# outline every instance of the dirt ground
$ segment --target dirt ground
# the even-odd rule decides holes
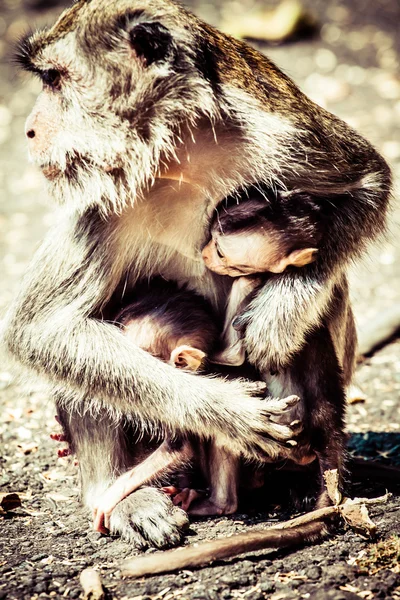
[[[54,408],[40,382],[15,377],[15,371],[2,360],[0,370],[0,492],[19,492],[23,506],[0,517],[0,600],[31,598],[76,598],[80,597],[79,573],[87,566],[99,567],[110,598],[144,600],[156,599],[211,600],[237,598],[281,600],[299,598],[343,600],[347,599],[400,598],[400,484],[396,481],[381,483],[374,476],[368,480],[360,472],[348,477],[350,494],[375,496],[389,488],[394,494],[387,504],[372,508],[371,514],[378,527],[378,540],[370,542],[345,527],[319,545],[290,552],[258,552],[202,569],[138,580],[122,580],[117,568],[121,558],[134,554],[134,550],[121,540],[92,532],[87,513],[80,507],[75,464],[68,458],[57,458],[57,446],[48,436],[54,428]],[[378,147],[391,163],[397,182],[400,174],[400,89],[399,66],[400,32],[400,4],[395,0],[333,1],[309,0],[304,5],[315,15],[320,27],[314,36],[276,47],[259,46],[314,99],[356,127]],[[53,17],[60,7],[49,8],[49,2],[2,0],[0,12],[0,248],[1,259],[0,319],[13,298],[32,253],[53,219],[39,173],[28,163],[23,123],[39,90],[39,83],[17,72],[8,60],[9,46],[21,32]],[[349,451],[355,456],[400,466],[400,339],[391,342],[357,369],[357,383],[365,393],[366,401],[348,406]],[[385,310],[400,302],[400,203],[397,196],[393,202],[389,233],[351,273],[352,297],[360,331]],[[253,497],[247,499],[240,512],[228,518],[214,518],[192,522],[185,543],[193,543],[247,530],[255,525],[265,525],[290,516],[284,503],[272,507]],[[250,0],[214,4],[196,1],[191,8],[217,26],[225,16],[238,16],[253,6]]]

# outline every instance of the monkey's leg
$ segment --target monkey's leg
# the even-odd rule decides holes
[[[111,486],[100,497],[95,503],[93,514],[94,523],[93,526],[95,530],[106,534],[110,528],[110,517],[117,504],[141,486],[161,476],[166,474],[166,472],[186,463],[193,457],[193,448],[189,441],[185,440],[179,440],[175,443],[169,440],[165,440],[159,447],[143,461],[117,478]]]
[[[273,376],[268,383],[274,393],[286,393],[295,391],[301,398],[300,403],[292,409],[292,419],[299,419],[303,425],[303,431],[299,436],[298,447],[293,449],[293,455],[297,453],[300,459],[305,457],[301,454],[303,449],[308,449],[315,453],[319,461],[320,473],[320,493],[317,503],[318,507],[326,506],[329,502],[323,474],[326,470],[337,469],[342,483],[343,477],[346,437],[344,431],[344,425],[346,402],[345,390],[342,373],[328,327],[323,326],[309,334],[305,346],[294,358],[290,367]]]
[[[57,393],[57,407],[59,416],[72,450],[78,456],[82,489],[82,498],[85,505],[92,511],[98,499],[119,475],[131,468],[135,461],[135,448],[129,444],[121,415],[120,420],[111,420],[106,411],[92,414],[84,410],[85,402],[75,401],[71,406],[71,398],[68,398],[68,412],[64,408],[66,400],[63,394]],[[144,548],[149,545],[160,548],[178,544],[188,523],[187,515],[173,504],[166,494],[154,488],[147,487],[138,490],[118,503],[110,517],[109,528],[111,534],[119,534],[138,548]]]
[[[209,459],[208,463],[209,473],[210,494],[209,498],[194,501],[189,510],[189,514],[200,516],[223,515],[231,514],[237,511],[238,503],[238,492],[240,461],[237,457],[235,457],[225,448],[212,441],[209,448]]]

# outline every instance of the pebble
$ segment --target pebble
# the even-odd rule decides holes
[[[219,583],[226,585],[232,588],[236,588],[246,586],[249,582],[249,577],[245,575],[224,575],[219,579]]]
[[[260,588],[263,592],[268,593],[273,593],[275,590],[275,583],[271,581],[267,581],[265,582],[261,582],[259,585]]]
[[[316,580],[320,579],[322,574],[322,568],[316,565],[306,570],[306,574],[307,578],[312,580]]]
[[[99,541],[102,537],[102,534],[99,532],[95,531],[92,531],[88,532],[87,536],[91,542],[95,542]]]

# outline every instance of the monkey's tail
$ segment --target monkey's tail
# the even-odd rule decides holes
[[[270,548],[275,549],[281,549],[298,546],[318,541],[329,532],[325,520],[319,520],[289,528],[272,527],[266,530],[247,532],[230,537],[200,544],[196,547],[191,546],[126,560],[121,567],[122,576],[137,577],[159,573],[170,572],[186,568],[199,567],[217,560],[237,556],[247,552]]]

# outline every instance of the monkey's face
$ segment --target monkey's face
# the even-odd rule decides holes
[[[202,252],[202,256],[206,266],[211,270],[221,275],[227,275],[231,277],[237,277],[259,273],[267,271],[278,272],[276,269],[284,270],[279,263],[278,250],[274,241],[261,233],[257,232],[247,232],[225,235],[218,232],[213,232],[213,236],[209,243],[205,246]]]
[[[79,0],[67,9],[51,29],[36,33],[21,42],[17,58],[24,68],[38,75],[43,83],[43,89],[26,124],[30,158],[41,168],[57,201],[73,203],[79,210],[98,205],[106,212],[120,212],[157,174],[160,162],[175,151],[177,133],[189,114],[192,122],[197,111],[213,111],[211,87],[196,67],[192,32],[182,21],[181,11],[173,5],[155,1],[150,6],[125,0],[93,0],[89,2]]]

